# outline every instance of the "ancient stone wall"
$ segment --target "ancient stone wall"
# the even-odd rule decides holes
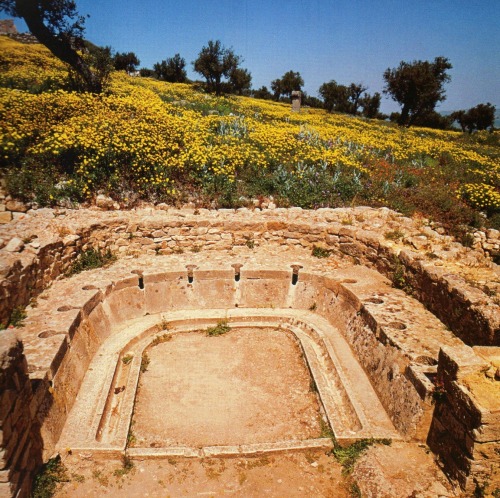
[[[6,323],[14,307],[24,307],[69,268],[79,253],[89,247],[105,249],[132,259],[146,254],[155,255],[226,250],[239,246],[298,246],[310,252],[316,245],[342,256],[353,263],[375,268],[420,301],[469,345],[500,346],[500,315],[498,311],[499,280],[498,269],[480,253],[465,248],[431,229],[384,209],[359,208],[308,212],[296,208],[287,210],[172,210],[167,213],[156,210],[121,212],[42,210],[18,215],[17,223],[0,226],[0,277],[0,322]],[[468,490],[477,485],[482,486],[492,464],[498,466],[495,450],[499,438],[487,431],[499,433],[498,407],[479,406],[474,394],[483,387],[465,377],[468,363],[445,351],[440,357],[439,372],[449,397],[436,405],[429,442],[434,451],[442,457],[446,470]],[[417,425],[427,428],[432,414],[417,398],[409,383],[418,389],[410,361],[404,360],[391,340],[378,326],[370,326],[370,317],[366,310],[358,309],[359,315],[349,317],[344,333],[372,378],[379,378],[378,392],[385,407],[402,433],[413,434]],[[30,401],[33,394],[25,385],[20,387],[24,401],[9,405],[2,400],[1,408],[8,406],[18,424],[24,424],[17,433],[4,433],[7,448],[14,444],[20,451],[6,457],[3,479],[11,478],[14,486],[28,481],[31,462],[40,462],[40,431],[31,414],[37,411],[39,416],[59,410],[64,416],[71,407],[71,400],[61,398],[50,407],[51,396],[45,396],[49,381],[41,372],[40,381],[46,384],[35,391],[44,395],[44,406],[38,407],[39,401]],[[71,366],[66,343],[52,363]],[[20,461],[29,474],[17,475],[11,463]],[[472,354],[475,375],[488,364],[479,360]],[[26,363],[19,359],[15,366],[25,373],[14,378],[26,378]],[[19,388],[15,385],[2,387],[2,393]],[[0,351],[15,351],[17,346],[3,346]],[[30,434],[29,439],[18,440],[16,434]],[[402,233],[396,239],[387,235],[395,232]],[[30,416],[17,416],[18,410]],[[400,410],[404,417],[396,417]],[[12,358],[22,357],[17,352]]]
[[[23,347],[12,332],[1,332],[0,337],[0,473],[0,496],[5,497],[16,496],[20,498],[29,496],[34,471],[42,464],[41,450],[42,446],[39,428],[39,423],[36,416],[38,406],[32,390],[32,386],[28,374],[28,366],[23,351]]]
[[[469,346],[451,348],[443,347],[440,352],[438,371],[439,386],[435,393],[436,405],[428,440],[429,447],[440,456],[445,471],[471,496],[485,496],[486,492],[500,491],[500,400],[497,386],[500,380],[497,369],[500,364],[500,348],[480,348],[475,352]]]
[[[248,209],[209,211],[194,215],[193,210],[166,215],[151,210],[149,216],[141,216],[134,212],[122,213],[76,212],[73,218],[49,219],[40,230],[45,232],[31,241],[31,235],[12,237],[6,244],[3,251],[5,261],[0,270],[3,280],[1,290],[0,321],[5,323],[13,307],[24,306],[55,278],[66,271],[80,250],[90,245],[115,252],[122,255],[147,253],[170,254],[181,251],[218,250],[246,244],[259,244],[297,245],[307,248],[319,245],[352,257],[358,263],[373,267],[391,279],[398,274],[399,284],[419,300],[469,345],[500,345],[500,319],[495,298],[500,292],[500,284],[494,270],[488,273],[490,263],[479,254],[426,227],[415,226],[411,220],[400,217],[389,211],[364,208],[349,210],[322,210],[307,212],[296,208],[289,210],[271,210],[267,212],[253,212]],[[482,267],[486,284],[471,285],[461,273],[468,268]],[[384,235],[396,228],[406,234],[400,241],[388,240]],[[494,286],[485,293],[480,286]],[[364,221],[356,222],[355,216],[362,217]],[[0,238],[7,239],[0,230]]]

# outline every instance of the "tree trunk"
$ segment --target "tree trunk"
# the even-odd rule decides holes
[[[408,104],[404,104],[402,109],[401,114],[398,120],[398,125],[402,126],[406,126],[408,123],[409,117],[409,113],[410,109]]]
[[[76,51],[73,49],[69,40],[62,39],[52,34],[51,32],[43,22],[43,17],[35,1],[31,0],[15,0],[16,8],[19,15],[23,17],[31,33],[58,58],[69,65],[82,77],[86,84],[88,90],[93,93],[100,93],[102,90],[102,85],[98,78],[92,72],[89,67]]]

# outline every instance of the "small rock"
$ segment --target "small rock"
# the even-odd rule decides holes
[[[9,211],[25,213],[28,209],[28,207],[23,203],[19,201],[15,200],[10,200],[6,202],[6,207]]]
[[[24,247],[24,242],[19,238],[17,237],[13,237],[5,247],[4,249],[7,251],[12,252],[21,252]]]
[[[81,237],[75,234],[71,234],[69,235],[68,235],[63,238],[63,242],[64,246],[72,246],[76,245],[76,240],[77,242],[80,238]]]
[[[102,209],[109,210],[113,210],[115,205],[115,201],[109,197],[102,194],[98,194],[96,198],[96,206]]]
[[[488,378],[492,379],[496,378],[496,374],[498,373],[498,369],[492,366],[485,372],[485,376]]]
[[[12,219],[12,213],[9,211],[3,211],[5,212],[0,212],[0,223],[5,224],[5,223],[9,223]]]
[[[312,462],[310,465],[315,468],[319,467],[318,466],[318,462]]]

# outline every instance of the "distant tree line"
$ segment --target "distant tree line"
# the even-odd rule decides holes
[[[98,47],[83,39],[85,18],[79,15],[74,0],[0,0],[0,10],[13,16],[23,18],[32,34],[58,58],[69,66],[69,83],[75,90],[99,93],[106,87],[112,70],[123,70],[130,74],[136,74],[174,83],[188,83],[185,60],[178,54],[154,64],[153,69],[143,68],[137,71],[140,61],[134,52],[113,54],[111,47]],[[383,74],[385,85],[383,93],[389,96],[402,107],[400,112],[391,114],[390,119],[402,126],[427,126],[437,128],[450,128],[456,121],[464,132],[489,129],[493,130],[496,109],[491,103],[480,104],[470,109],[457,111],[448,116],[443,116],[435,110],[436,105],[446,99],[444,85],[452,79],[448,73],[452,66],[446,57],[436,57],[433,62],[416,60],[411,62],[401,61],[398,67],[387,69]],[[252,76],[248,70],[241,67],[242,58],[234,53],[233,49],[224,47],[219,40],[211,41],[201,49],[196,60],[192,62],[193,69],[204,78],[203,86],[206,91],[220,95],[227,93],[252,96],[256,98],[289,101],[293,91],[302,91],[304,81],[300,73],[291,70],[271,82],[270,90],[265,86],[253,91],[251,87]],[[319,98],[302,93],[302,104],[314,107],[322,107],[329,112],[337,112],[363,116],[367,118],[387,118],[380,113],[381,94],[377,92],[371,96],[362,83],[339,84],[334,80],[322,84],[319,89]]]

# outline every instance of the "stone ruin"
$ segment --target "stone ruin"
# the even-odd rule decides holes
[[[181,436],[181,426],[166,427],[162,417],[154,419],[147,401],[148,379],[142,374],[145,358],[155,353],[153,368],[161,368],[162,354],[158,344],[163,341],[207,368],[197,349],[182,350],[180,340],[194,341],[192,333],[225,323],[244,338],[259,332],[263,342],[288,337],[303,355],[323,420],[341,446],[366,438],[390,439],[401,448],[424,453],[426,444],[455,488],[430,488],[420,496],[459,496],[500,488],[500,273],[497,266],[478,252],[464,247],[420,221],[408,219],[386,209],[365,208],[307,211],[296,209],[217,210],[171,209],[106,212],[97,210],[39,210],[27,212],[0,228],[2,273],[0,319],[5,324],[15,308],[26,307],[24,326],[1,332],[0,417],[2,436],[0,495],[28,496],[35,470],[53,454],[109,458],[126,453],[130,459],[234,457],[332,447],[332,439],[293,429],[273,436],[274,427],[255,429],[254,438],[231,431],[218,439],[210,425],[203,435]],[[110,266],[64,277],[79,254],[90,247],[118,254],[118,260]],[[360,489],[370,496],[398,496],[397,490],[383,494],[370,473],[355,469]],[[164,390],[164,410],[183,411],[173,391]],[[143,431],[133,445],[129,439],[132,421]],[[414,462],[400,461],[401,471],[412,475]],[[271,425],[281,424],[278,406]],[[192,375],[187,391],[199,389]],[[274,364],[272,356],[263,361]]]
[[[5,20],[0,20],[0,35],[14,35],[18,33],[18,32],[15,25],[13,20],[11,19],[3,19]]]
[[[301,92],[299,91],[292,91],[291,95],[292,107],[292,111],[296,112],[300,112],[301,104]]]

